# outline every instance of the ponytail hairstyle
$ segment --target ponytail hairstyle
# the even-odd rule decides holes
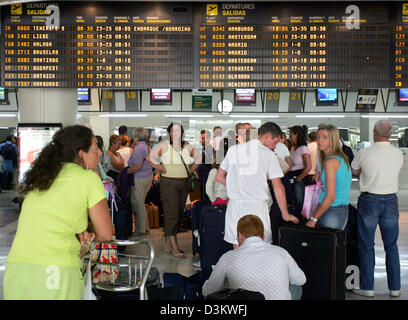
[[[296,144],[292,146],[296,147],[294,148],[296,149],[301,146],[307,146],[307,135],[308,129],[306,125],[302,125],[304,126],[295,126],[290,128],[290,132],[296,134],[297,134]]]
[[[53,137],[51,142],[46,145],[36,159],[31,167],[26,173],[18,191],[23,196],[27,195],[31,190],[37,189],[40,191],[44,191],[49,189],[62,168],[64,162],[80,163],[78,152],[81,150],[88,152],[92,142],[93,135],[92,130],[84,126],[78,125],[72,125],[64,128],[56,132]]]
[[[325,130],[328,132],[330,143],[330,151],[329,155],[325,156],[327,155],[323,152],[324,151],[318,150],[319,159],[322,166],[323,168],[325,164],[325,162],[330,156],[337,156],[342,157],[348,168],[349,170],[350,168],[349,160],[348,158],[345,153],[344,153],[340,144],[340,136],[338,128],[334,125],[323,123],[319,124],[317,132],[321,130]]]

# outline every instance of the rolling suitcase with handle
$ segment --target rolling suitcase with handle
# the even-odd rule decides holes
[[[201,215],[203,207],[212,205],[210,201],[203,200],[199,200],[194,202],[192,208],[192,235],[193,255],[197,254],[195,253],[200,253],[200,231]]]
[[[220,257],[226,252],[233,249],[232,245],[224,240],[226,205],[220,205],[216,206],[205,206],[202,210],[200,228],[200,247],[201,251],[200,255],[201,269],[206,276],[211,274],[213,265],[216,265]]]
[[[302,300],[345,300],[345,231],[319,227],[315,228],[311,228],[301,225],[296,226],[284,226],[279,229],[279,242],[280,246],[287,250],[305,274],[307,279],[302,288],[303,292],[302,296]]]

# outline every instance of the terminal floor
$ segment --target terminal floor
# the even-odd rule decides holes
[[[402,280],[401,297],[397,298],[390,298],[388,293],[385,264],[385,255],[379,229],[377,228],[375,244],[376,261],[375,272],[375,298],[366,298],[347,292],[346,295],[346,300],[370,300],[374,299],[383,300],[408,300],[408,190],[404,190],[399,192],[400,224],[400,235],[398,240],[401,268],[401,278]],[[192,239],[191,231],[179,234],[178,237],[180,248],[185,251],[187,259],[178,259],[163,251],[164,243],[162,229],[153,229],[147,238],[152,242],[155,248],[155,258],[153,264],[159,270],[161,275],[165,272],[175,272],[188,276],[194,274],[198,269],[192,265],[193,260],[191,243]],[[18,219],[18,206],[11,201],[15,194],[9,191],[3,191],[0,195],[0,300],[3,300],[3,277],[5,266],[5,262],[13,240],[16,231]],[[356,204],[359,193],[356,189],[351,191],[351,203]],[[133,236],[131,239],[136,239],[141,238]]]

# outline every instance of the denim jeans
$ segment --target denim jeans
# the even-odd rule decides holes
[[[305,186],[303,180],[299,181],[295,181],[293,185],[295,198],[295,203],[301,208],[303,208],[304,199],[305,191]]]
[[[375,259],[374,242],[377,225],[379,225],[386,255],[385,259],[388,285],[389,290],[397,291],[401,289],[400,270],[400,261],[397,243],[399,232],[399,222],[398,199],[396,194],[379,195],[368,193],[364,193],[360,195],[358,202],[358,221],[359,243],[360,267],[360,288],[364,290],[374,290],[374,279]]]
[[[344,230],[348,220],[348,205],[341,205],[337,206],[332,206],[320,217],[318,222],[318,226],[323,227],[340,230]]]

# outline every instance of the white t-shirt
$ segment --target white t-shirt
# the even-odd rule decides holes
[[[360,191],[376,194],[390,194],[398,192],[398,178],[403,162],[403,156],[402,151],[393,146],[388,142],[376,142],[370,147],[360,150],[355,157],[351,164],[352,169],[357,170],[361,169],[360,180]]]
[[[298,147],[295,151],[295,149],[293,146],[290,151],[292,163],[292,166],[291,171],[294,171],[299,170],[304,168],[303,154],[310,154],[310,151],[308,147],[303,145],[303,146]]]
[[[287,149],[286,145],[281,142],[278,142],[276,145],[276,149],[275,147],[274,151],[278,158],[285,160],[286,157],[290,157],[290,153],[288,147]]]
[[[224,200],[228,200],[228,197],[226,187],[222,184],[216,181],[216,179],[217,169],[213,168],[209,172],[206,184],[206,193],[209,198],[211,202],[213,202],[218,198],[220,198]]]
[[[238,144],[230,147],[225,158],[220,165],[220,168],[228,172],[226,178],[226,183],[228,198],[234,200],[251,200],[268,201],[269,197],[269,188],[267,183],[267,179],[279,178],[283,177],[283,173],[280,167],[277,157],[273,151],[263,145],[258,139],[254,139],[242,144]]]
[[[128,161],[130,158],[131,154],[130,150],[132,150],[128,147],[124,147],[126,148],[122,148],[116,151],[121,154],[121,155],[124,160],[124,164],[126,168],[128,165]]]

